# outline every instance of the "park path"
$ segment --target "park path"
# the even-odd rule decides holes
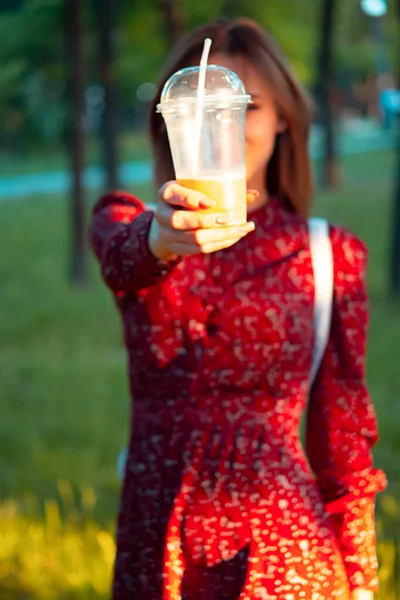
[[[71,187],[71,174],[67,169],[61,170],[0,177],[0,201],[22,198],[30,195],[45,194],[57,194],[67,192]],[[346,155],[392,148],[396,140],[395,131],[386,131],[381,129],[374,123],[367,121],[358,121],[348,125],[345,131],[340,134],[338,142],[340,155]],[[122,186],[130,186],[134,184],[142,184],[150,181],[152,174],[152,168],[150,160],[124,163],[120,170],[120,179]],[[84,185],[87,190],[103,188],[104,172],[100,166],[89,166],[84,173]],[[310,152],[313,159],[318,159],[322,154],[323,135],[318,127],[313,127],[310,142]]]

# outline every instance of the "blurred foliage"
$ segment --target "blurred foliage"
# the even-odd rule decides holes
[[[3,116],[0,137],[3,145],[10,144],[14,146],[13,141],[18,139],[18,143],[37,139],[50,140],[58,137],[62,130],[62,123],[64,110],[62,101],[65,85],[64,42],[61,30],[63,0],[26,0],[17,10],[0,13],[0,59],[2,66],[0,73],[0,109]]]
[[[58,501],[48,499],[44,504],[43,514],[38,506],[28,514],[21,512],[15,502],[10,501],[0,504],[0,591],[2,600],[106,600],[109,596],[112,569],[115,552],[114,532],[111,526],[100,526],[92,514],[97,498],[94,489],[87,487],[81,490],[80,504],[75,504],[71,486],[67,481],[59,481],[58,486],[60,497]],[[400,589],[399,570],[400,540],[382,540],[378,542],[377,551],[380,567],[379,572],[380,590],[375,600],[395,600],[399,598]],[[386,500],[393,505],[392,509],[400,510],[399,503],[389,494]],[[36,505],[34,496],[30,504]]]
[[[112,526],[102,527],[93,517],[93,509],[97,500],[94,490],[87,487],[81,490],[79,505],[75,502],[72,488],[67,481],[58,481],[59,500],[48,499],[41,508],[37,503],[35,497],[31,497],[31,508],[29,513],[22,514],[15,502],[9,501],[0,505],[0,592],[2,600],[55,600],[71,600],[76,599],[97,600],[109,598],[112,567],[115,553],[115,545]]]
[[[50,144],[61,139],[65,122],[65,84],[66,80],[63,0],[21,0],[11,3],[0,2],[0,107],[3,117],[0,127],[0,149],[22,150],[41,141]],[[184,29],[191,29],[209,20],[223,16],[243,16],[256,19],[274,36],[289,57],[296,72],[303,82],[310,86],[314,83],[316,50],[319,39],[319,16],[323,0],[310,0],[306,3],[295,0],[273,0],[249,3],[244,0],[174,0]],[[115,31],[117,84],[122,118],[130,127],[144,123],[145,107],[136,99],[136,90],[142,82],[156,82],[159,70],[169,49],[165,29],[164,17],[156,0],[144,3],[139,0],[120,0],[116,3],[117,23]],[[373,48],[368,20],[361,13],[358,0],[347,0],[340,3],[336,17],[335,36],[338,82],[342,86],[361,79],[373,70]],[[85,53],[87,85],[96,84],[97,73],[96,2],[84,2]],[[389,0],[389,15],[385,22],[389,44],[388,53],[395,53],[396,22],[393,6],[395,0]]]

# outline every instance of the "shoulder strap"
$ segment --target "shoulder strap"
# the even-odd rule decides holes
[[[314,381],[323,358],[324,353],[328,342],[331,324],[332,307],[333,297],[333,283],[334,279],[333,270],[333,256],[329,230],[329,225],[326,220],[317,218],[310,218],[308,222],[309,237],[310,249],[314,278],[315,293],[314,298],[314,342],[312,363],[309,381],[311,387]]]

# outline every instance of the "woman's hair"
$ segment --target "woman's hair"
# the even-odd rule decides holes
[[[285,58],[275,43],[256,22],[246,19],[219,20],[201,27],[185,36],[178,44],[167,61],[159,86],[151,107],[150,120],[150,132],[155,162],[155,179],[158,186],[175,177],[172,159],[165,125],[161,114],[156,112],[163,86],[172,74],[183,68],[199,64],[205,38],[212,38],[212,53],[221,53],[231,56],[238,56],[252,63],[269,87],[278,113],[288,123],[285,131],[277,135],[275,147],[266,174],[268,194],[277,196],[294,211],[303,216],[308,216],[312,195],[312,178],[310,160],[308,152],[308,136],[312,118],[310,99],[293,75]]]

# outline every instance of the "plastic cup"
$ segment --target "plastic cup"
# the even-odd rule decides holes
[[[165,121],[177,181],[184,186],[198,191],[208,196],[216,202],[213,212],[228,213],[233,224],[241,224],[247,221],[245,147],[245,119],[246,109],[251,99],[239,77],[232,71],[216,65],[208,65],[206,69],[205,86],[199,99],[198,86],[200,67],[189,67],[176,72],[165,84],[157,110],[161,113]],[[201,113],[199,122],[199,100],[201,104]]]

